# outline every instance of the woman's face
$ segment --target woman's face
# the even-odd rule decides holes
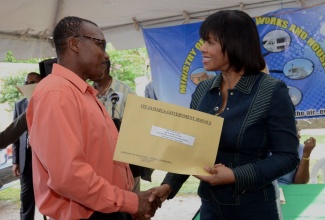
[[[224,55],[222,52],[221,44],[217,41],[210,35],[208,40],[204,42],[204,43],[200,49],[202,53],[203,60],[202,61],[205,69],[209,71],[215,71],[219,70],[224,71],[228,69],[228,65],[229,63],[227,54]]]

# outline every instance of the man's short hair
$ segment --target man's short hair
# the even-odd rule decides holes
[[[35,72],[31,72],[27,74],[24,82],[24,85],[34,84],[40,82],[42,79],[43,78],[39,73]],[[34,79],[35,81],[28,81],[28,77],[30,76],[34,76],[35,77]],[[36,77],[36,80],[35,79]]]
[[[69,16],[60,20],[56,26],[53,32],[53,42],[58,56],[63,54],[62,53],[67,49],[67,39],[74,36],[81,35],[82,33],[82,23],[85,22],[90,23],[96,26],[98,25],[93,22],[82,18],[81,18],[73,16]]]
[[[35,72],[31,72],[26,75],[28,76],[33,75],[36,76],[40,81],[42,78],[42,77],[39,73]]]

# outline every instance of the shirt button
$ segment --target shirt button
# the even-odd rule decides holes
[[[230,95],[233,95],[233,92],[230,92]]]

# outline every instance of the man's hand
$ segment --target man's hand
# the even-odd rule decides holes
[[[305,141],[304,140],[303,156],[303,157],[308,158],[309,158],[312,151],[315,148],[316,144],[316,139],[314,137],[310,137],[310,138]]]
[[[161,202],[159,198],[157,198],[151,201],[149,201],[149,197],[151,194],[152,193],[151,190],[147,190],[147,191],[136,192],[136,193],[138,196],[139,201],[139,205],[137,213],[135,215],[137,220],[138,219],[149,219],[154,216],[155,213],[157,209],[161,207]]]
[[[20,177],[19,164],[13,164],[12,169],[13,175],[17,177]]]

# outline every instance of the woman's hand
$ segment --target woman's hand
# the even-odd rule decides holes
[[[167,199],[169,195],[172,191],[171,187],[167,184],[162,184],[161,186],[155,187],[150,189],[151,193],[150,198],[149,196],[149,201],[151,202],[155,200],[156,198],[160,198],[161,202],[163,202]]]
[[[230,184],[231,184],[235,182],[235,176],[232,170],[222,164],[216,164],[212,167],[206,167],[204,168],[207,172],[211,174],[210,176],[195,175],[193,176],[203,181],[207,182],[213,186],[217,185]]]

